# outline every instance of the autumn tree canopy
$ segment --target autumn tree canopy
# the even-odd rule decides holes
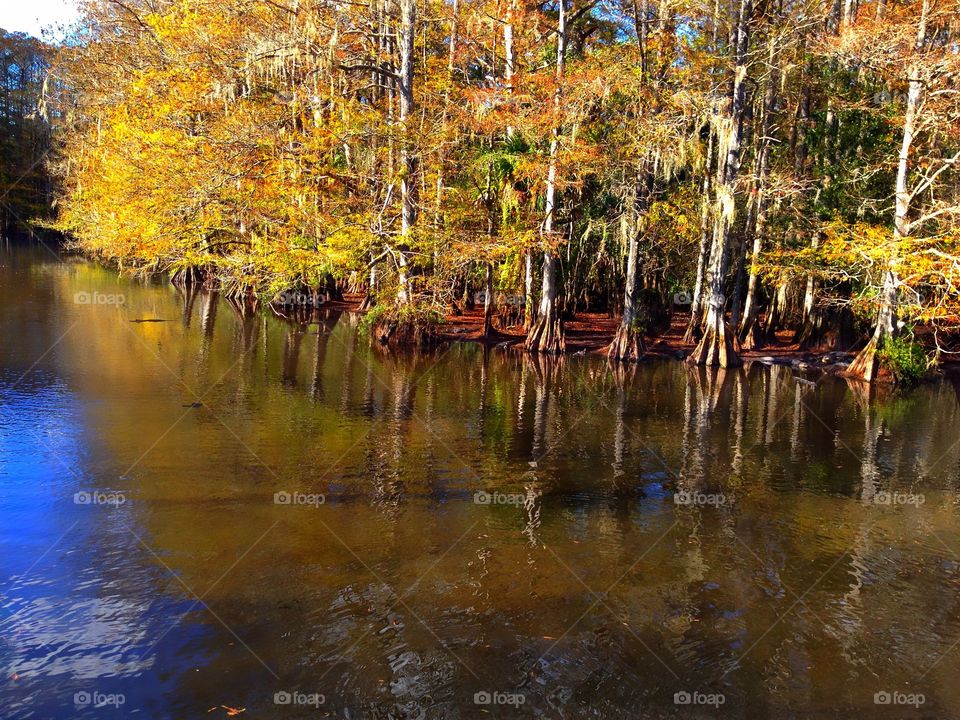
[[[233,297],[272,300],[289,287],[361,291],[389,332],[427,326],[484,290],[485,330],[492,337],[498,322],[524,323],[529,351],[555,353],[564,349],[564,321],[589,308],[622,317],[609,357],[635,361],[645,353],[645,337],[664,329],[677,292],[693,296],[688,339],[697,344],[690,360],[709,365],[735,366],[742,348],[763,347],[789,331],[803,349],[864,349],[852,370],[868,380],[880,375],[884,359],[922,327],[932,353],[951,352],[960,308],[960,56],[957,0],[739,0],[733,3],[636,0],[557,0],[541,4],[512,0],[372,0],[368,3],[330,3],[319,0],[90,0],[82,24],[53,60],[58,224],[82,249],[129,269],[171,271],[179,282],[214,282]]]

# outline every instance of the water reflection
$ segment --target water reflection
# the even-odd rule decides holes
[[[297,313],[253,312],[207,291],[125,281],[92,264],[18,251],[0,257],[0,331],[14,342],[0,344],[0,527],[2,588],[0,701],[6,717],[100,717],[111,710],[73,706],[75,692],[124,693],[124,710],[152,717],[224,717],[234,707],[253,717],[316,717],[314,707],[274,704],[275,692],[323,693],[321,712],[338,717],[686,717],[716,714],[713,708],[675,705],[675,692],[724,693],[723,713],[735,717],[875,716],[874,692],[908,690],[926,694],[921,716],[954,717],[960,704],[952,678],[960,668],[958,605],[958,390],[948,382],[879,398],[837,379],[799,376],[790,367],[757,365],[734,371],[690,369],[671,360],[615,369],[598,359],[570,357],[557,361],[478,346],[454,345],[432,354],[392,355],[371,344],[353,315],[336,306]],[[123,493],[119,507],[74,504],[79,490]],[[523,693],[520,707],[475,705],[477,692]],[[79,291],[123,293],[123,306],[76,305]],[[276,504],[276,493],[324,496],[324,504]]]

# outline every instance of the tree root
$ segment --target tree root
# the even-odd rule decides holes
[[[844,374],[847,377],[869,383],[877,381],[893,381],[893,376],[880,364],[879,352],[883,348],[886,336],[874,334],[868,343],[857,355]]]
[[[566,346],[562,320],[557,316],[550,317],[551,313],[539,317],[534,323],[525,341],[525,350],[528,352],[559,355],[565,352]]]
[[[609,361],[636,362],[641,360],[646,353],[646,349],[642,333],[631,325],[625,325],[621,323],[614,338],[608,347],[607,356]]]
[[[699,342],[703,336],[702,325],[702,316],[698,313],[694,312],[691,316],[691,318],[683,337],[683,342],[687,344],[694,344]]]
[[[742,350],[754,350],[762,348],[768,344],[768,337],[766,332],[762,325],[759,321],[754,321],[745,331],[740,342]]]
[[[365,296],[358,309],[361,311],[368,311],[372,309],[376,304],[376,298],[372,292],[368,292]]]
[[[735,350],[734,333],[722,320],[718,328],[708,326],[702,338],[686,361],[691,364],[725,368],[738,367],[743,363]]]
[[[424,325],[414,322],[388,318],[378,321],[372,328],[372,335],[380,346],[397,348],[410,347],[428,348],[438,344],[441,337],[434,327]]]

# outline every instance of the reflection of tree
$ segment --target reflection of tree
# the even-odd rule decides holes
[[[210,340],[213,336],[216,319],[219,296],[218,292],[211,290],[205,290],[201,292],[202,299],[201,310],[201,325],[202,333],[205,339]]]
[[[174,284],[174,286],[182,296],[182,308],[181,315],[183,326],[188,329],[191,325],[194,304],[199,293],[196,284]]]
[[[766,375],[765,391],[764,396],[766,400],[764,426],[764,433],[762,441],[765,446],[770,446],[774,441],[774,433],[781,419],[781,412],[779,408],[779,389],[784,375],[790,371],[778,365],[771,365]]]
[[[684,421],[681,450],[680,489],[688,491],[696,491],[702,487],[709,473],[708,459],[711,454],[710,435],[718,409],[723,408],[719,414],[730,418],[731,395],[734,377],[738,377],[742,371],[722,368],[693,365],[688,368],[684,402]],[[725,449],[730,443],[725,436],[721,444]]]
[[[794,398],[791,431],[791,451],[790,455],[792,461],[796,462],[800,460],[801,442],[801,429],[804,424],[804,414],[805,404],[803,398],[806,388],[802,383],[794,381]]]
[[[311,388],[311,396],[315,401],[324,399],[323,373],[329,339],[341,316],[342,312],[338,310],[320,310],[317,328],[314,361]]]
[[[373,503],[381,507],[397,509],[404,498],[405,490],[404,475],[411,469],[420,466],[407,456],[412,454],[410,427],[413,416],[417,385],[414,379],[417,363],[393,354],[383,356],[387,362],[389,371],[389,380],[384,390],[391,399],[390,412],[372,416],[373,421],[382,423],[382,428],[371,433],[367,451],[369,475],[373,486]],[[371,368],[368,382],[379,382]],[[371,411],[376,412],[375,406],[371,406]]]
[[[528,543],[531,548],[536,548],[541,544],[537,534],[541,524],[541,504],[543,493],[540,481],[535,471],[528,471],[524,476],[524,489],[525,495],[523,503],[523,509],[526,516],[523,533],[528,539]],[[532,564],[534,560],[533,556],[528,556],[528,562]]]
[[[544,452],[546,437],[546,429],[549,411],[549,397],[548,378],[540,362],[539,354],[531,354],[529,361],[535,369],[535,386],[536,390],[532,442],[532,461],[536,462]]]
[[[230,306],[236,311],[239,324],[238,328],[239,332],[239,342],[236,351],[239,354],[246,354],[254,347],[257,340],[257,333],[259,326],[259,318],[254,312],[246,312],[234,302],[230,302]]]
[[[743,440],[745,432],[745,426],[749,409],[749,403],[750,395],[748,374],[744,371],[735,373],[735,382],[734,421],[733,425],[735,438],[733,458],[730,464],[735,477],[742,477],[744,448],[743,447]]]
[[[533,422],[529,444],[530,452],[528,465],[531,469],[523,474],[524,499],[523,508],[525,519],[523,533],[527,538],[530,551],[527,556],[527,563],[533,565],[539,558],[539,554],[531,552],[541,544],[538,535],[541,524],[541,510],[543,498],[552,478],[542,478],[544,471],[540,466],[553,449],[550,445],[548,434],[551,412],[551,397],[555,384],[560,382],[563,366],[562,358],[549,357],[536,353],[525,353],[522,360],[521,383],[518,404],[517,432],[523,433],[522,413],[526,376],[533,376],[535,391]]]
[[[137,467],[136,529],[184,581],[201,592],[209,585],[212,562],[228,568],[273,521],[281,522],[214,590],[210,606],[272,666],[286,657],[308,658],[334,667],[317,692],[355,681],[347,706],[366,691],[371,708],[393,707],[389,688],[376,688],[376,678],[437,672],[444,693],[455,663],[383,586],[314,520],[319,517],[400,593],[424,576],[406,601],[466,662],[494,681],[528,668],[591,602],[583,586],[545,551],[548,544],[595,592],[602,592],[674,524],[680,523],[606,598],[623,623],[598,606],[542,662],[543,675],[574,691],[584,675],[608,670],[606,684],[592,688],[615,708],[638,697],[633,688],[611,689],[624,674],[636,670],[660,686],[671,683],[664,669],[630,638],[633,630],[687,681],[707,684],[734,660],[743,665],[727,677],[731,686],[755,688],[761,698],[803,699],[819,683],[881,668],[886,657],[934,650],[933,635],[953,641],[955,603],[942,599],[957,579],[919,523],[938,533],[949,519],[930,507],[892,515],[867,538],[867,508],[825,488],[871,476],[870,463],[854,462],[840,440],[872,460],[875,471],[908,479],[946,453],[939,470],[952,479],[959,410],[951,386],[923,386],[908,400],[873,401],[867,418],[841,382],[830,378],[799,396],[789,368],[751,368],[750,375],[686,370],[677,363],[655,361],[609,374],[600,363],[546,364],[548,359],[466,345],[424,362],[369,354],[349,315],[307,344],[312,366],[309,394],[284,391],[292,329],[273,316],[222,311],[208,349],[211,381],[232,367],[239,347],[249,348],[209,403],[235,434],[191,411]],[[83,403],[91,435],[127,466],[184,413],[179,402],[155,402],[172,380],[156,372],[141,344],[107,312],[90,312],[83,335],[68,335],[56,351],[71,367],[70,390],[82,399],[98,397],[107,382],[121,389],[109,403]],[[460,493],[423,496],[420,482],[467,477],[443,441],[486,477],[510,482],[525,498],[518,508],[479,508]],[[651,482],[665,465],[698,483],[749,485],[732,508],[676,508]],[[200,328],[185,333],[178,322],[131,326],[196,387]],[[287,482],[324,474],[330,505],[315,511],[273,507],[269,474],[244,450],[243,442]],[[244,656],[202,639],[213,672],[227,675]],[[136,288],[158,306],[158,316],[177,317],[181,295]],[[612,379],[609,412],[584,409],[605,376]],[[583,704],[557,694],[558,712],[576,718]],[[802,492],[778,492],[773,480],[793,473]],[[168,637],[191,638],[197,616],[190,616]],[[312,628],[309,633],[271,634],[278,625]],[[816,485],[816,465],[828,466],[828,480]],[[547,692],[531,681],[531,706]],[[652,484],[649,498],[636,493],[642,477]],[[803,604],[770,629],[807,589]],[[203,502],[229,492],[236,502]],[[313,664],[291,672],[305,681]],[[559,502],[554,487],[573,490]]]
[[[214,380],[215,376],[211,375],[211,366],[215,361],[211,358],[219,297],[219,293],[205,288],[199,291],[201,302],[200,314],[201,330],[201,337],[199,355],[199,372],[204,381],[204,385]]]
[[[624,467],[624,457],[627,446],[627,429],[625,419],[627,400],[627,391],[636,374],[636,363],[619,363],[613,362],[607,364],[616,389],[616,405],[615,410],[613,478],[614,489],[617,489],[622,482],[625,474]]]
[[[479,396],[478,411],[479,409],[479,425],[482,433],[484,425],[484,419],[487,407],[488,373],[490,362],[491,349],[488,343],[482,344],[482,354],[480,362],[480,373]]]
[[[358,336],[357,327],[359,322],[357,313],[347,313],[347,325],[349,329],[340,334],[347,334],[346,342],[341,341],[336,344],[342,347],[347,358],[342,362],[340,400],[340,413],[346,416],[351,412],[352,396],[352,379],[354,375],[358,352],[357,348]]]
[[[293,388],[297,386],[297,375],[299,360],[299,355],[303,336],[307,326],[297,325],[291,325],[287,331],[284,345],[281,382],[284,386]]]
[[[533,427],[531,449],[531,461],[536,462],[550,450],[547,437],[551,411],[550,396],[562,373],[564,365],[562,357],[549,357],[534,352],[525,356],[524,360],[532,370],[535,381],[535,399]]]
[[[372,363],[368,357],[364,364],[366,371],[364,379],[362,411],[365,416],[369,418],[374,418],[378,416],[380,409],[377,404],[376,383],[377,382]],[[372,339],[368,337],[367,342],[368,346],[373,343]]]
[[[524,424],[524,417],[526,398],[527,380],[530,368],[530,365],[526,362],[522,362],[520,367],[519,390],[517,394],[516,426],[519,430]]]
[[[880,485],[880,475],[877,463],[878,444],[884,429],[884,423],[875,421],[869,402],[859,402],[860,408],[863,416],[864,428],[864,436],[861,454],[861,500],[866,503],[872,503]],[[861,386],[865,383],[854,382],[855,386]]]

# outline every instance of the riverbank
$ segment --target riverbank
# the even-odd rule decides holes
[[[483,308],[464,309],[461,314],[449,313],[439,331],[439,338],[444,341],[472,342],[506,348],[521,348],[526,336],[522,325],[496,329],[494,338],[485,338],[483,334]],[[611,317],[606,313],[578,313],[576,319],[564,322],[568,354],[605,356],[606,350],[615,335],[620,320],[618,316]],[[819,352],[802,351],[793,340],[793,330],[783,330],[777,333],[777,343],[757,350],[740,351],[740,357],[745,361],[765,361],[780,364],[808,364],[824,367],[821,359],[828,358],[832,360],[845,356],[852,360],[855,353]],[[660,335],[645,337],[647,357],[683,359],[694,349],[695,344],[683,341],[690,318],[690,312],[675,312],[672,317],[669,329]],[[351,311],[361,312],[362,295],[347,294],[340,305]]]
[[[758,349],[737,351],[744,363],[755,362],[770,364],[789,365],[801,370],[817,370],[841,375],[866,340],[848,352],[829,351],[818,352],[799,348],[793,329],[785,329],[776,333],[776,343]],[[526,338],[522,325],[495,329],[495,337],[485,338],[483,334],[483,308],[478,306],[472,309],[465,309],[459,314],[448,313],[439,329],[438,337],[442,341],[470,342],[498,347],[502,349],[521,349]],[[565,322],[567,354],[605,357],[607,348],[613,339],[620,321],[618,316],[611,317],[606,313],[582,313],[577,314],[575,319]],[[690,318],[689,310],[673,313],[668,331],[655,336],[645,336],[646,357],[684,360],[693,350],[696,344],[683,341]],[[960,376],[960,358],[942,357],[934,376],[941,373],[955,377]],[[363,294],[345,294],[342,302],[330,304],[352,312],[365,312],[361,307],[364,298]],[[916,333],[918,341],[932,352],[934,343],[930,332],[925,328],[918,328]]]
[[[565,322],[564,327],[566,335],[568,353],[583,354],[604,354],[615,334],[620,321],[620,317],[610,317],[605,313],[578,313],[575,320]],[[459,315],[448,315],[442,333],[444,339],[513,344],[522,343],[526,337],[521,325],[497,330],[497,338],[487,341],[483,336],[483,309],[476,309]],[[692,343],[686,343],[683,339],[690,317],[689,312],[678,312],[673,315],[669,329],[665,333],[655,336],[646,336],[647,354],[654,357],[686,357],[696,346]],[[778,334],[777,345],[754,351],[743,351],[740,356],[746,359],[757,359],[768,356],[787,358],[815,357],[815,354],[799,350],[796,344],[792,342],[792,331],[783,331]]]

